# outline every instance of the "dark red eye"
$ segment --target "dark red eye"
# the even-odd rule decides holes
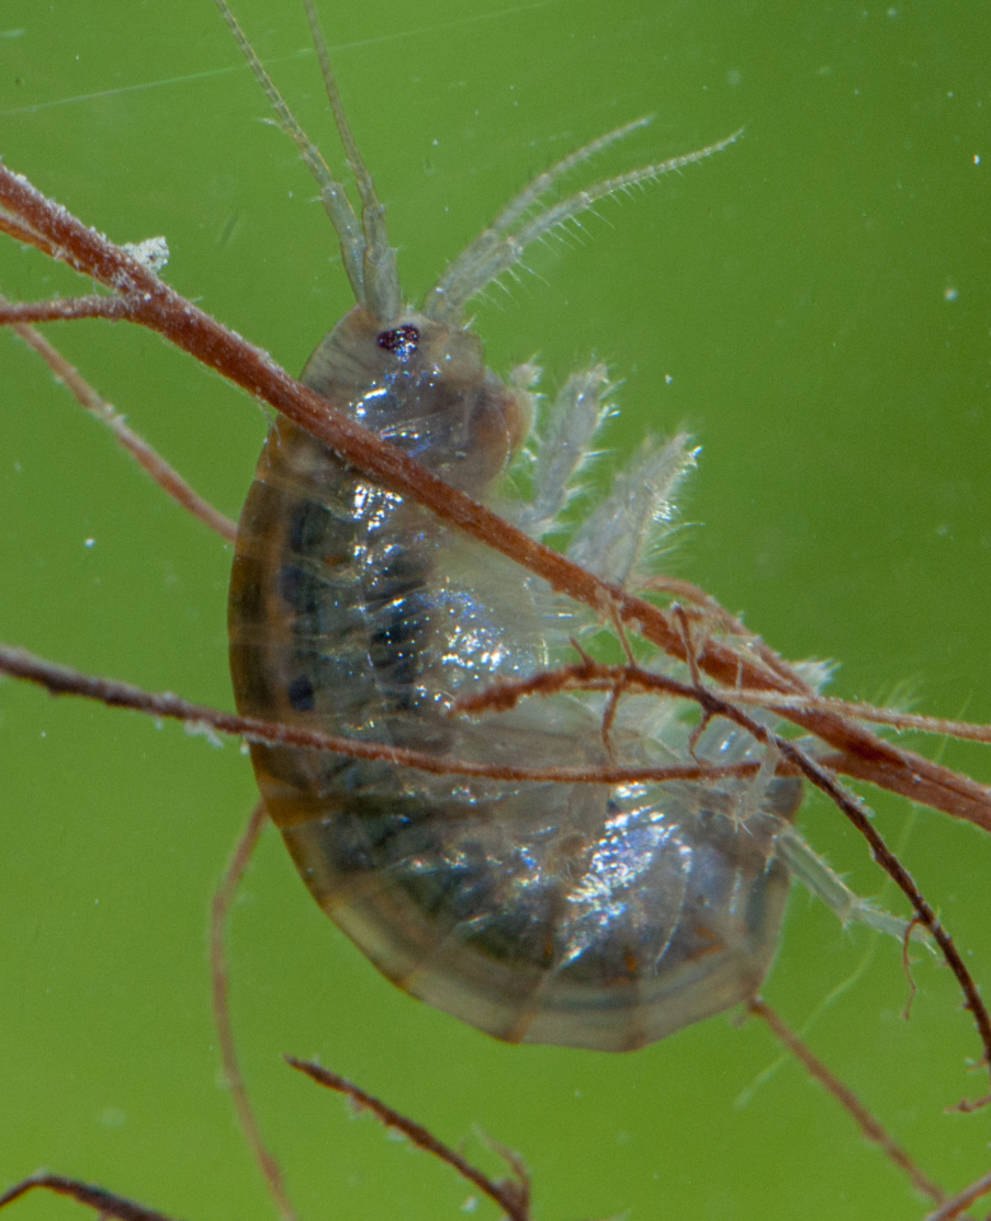
[[[388,351],[395,353],[400,360],[406,360],[415,352],[419,344],[420,336],[418,328],[411,324],[405,324],[399,327],[382,332],[377,337],[378,346]]]

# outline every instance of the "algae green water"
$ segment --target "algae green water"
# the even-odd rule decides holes
[[[656,113],[654,125],[601,163],[605,173],[747,130],[733,150],[588,218],[575,241],[534,251],[521,283],[478,303],[478,327],[499,370],[538,353],[551,385],[594,355],[620,378],[615,462],[646,432],[690,426],[704,446],[672,572],[704,585],[786,655],[836,657],[838,693],[883,701],[908,692],[917,708],[991,721],[991,592],[990,83],[980,6],[902,7],[557,3],[429,4],[322,10],[350,116],[386,202],[406,288],[415,296],[525,179],[591,137],[639,114]],[[920,1218],[926,1209],[817,1087],[788,1063],[741,1108],[734,1103],[778,1054],[764,1030],[719,1017],[629,1057],[503,1046],[407,998],[380,979],[310,902],[278,840],[268,835],[238,906],[234,935],[234,1006],[248,1078],[305,1218],[455,1217],[470,1194],[465,1184],[288,1072],[279,1054],[315,1055],[497,1169],[477,1130],[524,1154],[543,1221],[596,1217]],[[212,885],[255,795],[239,749],[4,683],[0,688],[0,819],[0,1183],[47,1164],[190,1219],[272,1215],[219,1088],[206,976],[205,916]],[[0,149],[6,161],[116,240],[168,237],[171,283],[295,370],[349,302],[327,223],[291,145],[265,122],[266,106],[209,0],[155,4],[6,1],[0,10]],[[0,636],[71,664],[229,707],[224,616],[229,553],[136,473],[27,352],[5,335],[0,358]],[[796,891],[766,997],[796,1026],[872,958],[809,1030],[809,1041],[940,1181],[954,1188],[987,1171],[988,1116],[945,1116],[942,1108],[983,1085],[966,1067],[979,1045],[943,968],[920,962],[911,1021],[898,948],[837,922]],[[92,322],[51,330],[75,363],[207,496],[235,515],[250,479],[265,423],[255,406],[152,336]],[[974,830],[880,797],[877,814],[985,984],[991,977],[985,892],[991,849]],[[336,159],[314,58],[297,4],[243,0],[237,11],[307,127]],[[800,816],[805,834],[866,894],[882,890],[862,845],[813,799]],[[0,243],[0,289],[24,299],[79,290],[41,258]],[[27,1219],[67,1216],[73,1206],[50,1198],[17,1206]],[[991,776],[979,752],[934,744],[952,764]]]

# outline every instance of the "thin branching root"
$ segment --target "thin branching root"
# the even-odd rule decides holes
[[[0,1210],[36,1190],[48,1191],[75,1201],[91,1209],[102,1218],[114,1218],[118,1221],[174,1221],[169,1216],[114,1194],[104,1189],[53,1173],[40,1172],[23,1180],[0,1196]]]
[[[418,1147],[450,1166],[467,1181],[500,1207],[510,1221],[530,1221],[530,1181],[520,1156],[492,1143],[509,1168],[510,1179],[496,1181],[469,1163],[458,1153],[435,1136],[427,1129],[366,1092],[352,1082],[316,1064],[287,1056],[287,1063],[323,1087],[345,1095],[359,1111],[368,1111],[384,1126],[403,1135]]]

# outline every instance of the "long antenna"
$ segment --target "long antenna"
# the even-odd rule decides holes
[[[460,321],[465,304],[497,277],[520,261],[527,246],[591,208],[600,200],[623,193],[720,152],[741,137],[742,129],[719,141],[694,151],[631,170],[594,184],[544,209],[525,223],[516,225],[558,179],[599,152],[649,123],[651,118],[641,118],[608,132],[567,156],[528,184],[499,215],[494,222],[453,261],[427,297],[424,310],[431,318],[451,322]]]
[[[214,0],[240,50],[269,101],[279,126],[295,143],[306,165],[319,187],[321,201],[338,236],[343,263],[356,300],[385,323],[396,316],[402,303],[394,250],[389,246],[385,225],[385,209],[378,198],[371,175],[358,149],[344,112],[325,41],[311,0],[303,0],[320,63],[327,94],[345,155],[354,176],[362,205],[360,220],[343,185],[334,174],[318,148],[301,126],[258,56],[226,0]]]

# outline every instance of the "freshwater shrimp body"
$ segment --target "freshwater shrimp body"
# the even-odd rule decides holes
[[[264,802],[315,900],[383,973],[408,992],[501,1039],[615,1050],[636,1048],[756,995],[776,949],[790,879],[774,843],[797,809],[801,788],[791,780],[645,785],[513,783],[420,773],[391,764],[255,743],[251,755]],[[570,656],[567,638],[598,627],[580,612],[563,608],[535,577],[465,538],[417,504],[370,480],[282,418],[271,426],[241,518],[230,592],[230,657],[239,712],[348,737],[489,763],[593,766],[611,761],[601,734],[601,704],[565,694],[471,720],[449,715],[454,699],[503,679],[527,678]],[[357,303],[316,349],[302,374],[305,384],[453,485],[509,514],[537,534],[552,532],[593,430],[574,418],[601,419],[605,372],[596,368],[574,376],[548,412],[529,499],[500,487],[530,430],[535,408],[526,371],[502,381],[486,368],[481,340],[463,325],[463,307],[500,269],[515,258],[511,229],[549,184],[622,131],[578,151],[525,190],[447,272],[419,311],[405,307],[388,244],[334,217]],[[571,542],[570,554],[601,575],[636,582],[635,565],[623,563],[672,515],[671,496],[693,460],[687,437],[649,447]],[[686,761],[690,730],[652,701],[624,700],[613,738],[624,762]],[[695,748],[699,756],[721,761],[758,757],[731,727],[710,727]],[[374,186],[351,149],[367,218]]]

